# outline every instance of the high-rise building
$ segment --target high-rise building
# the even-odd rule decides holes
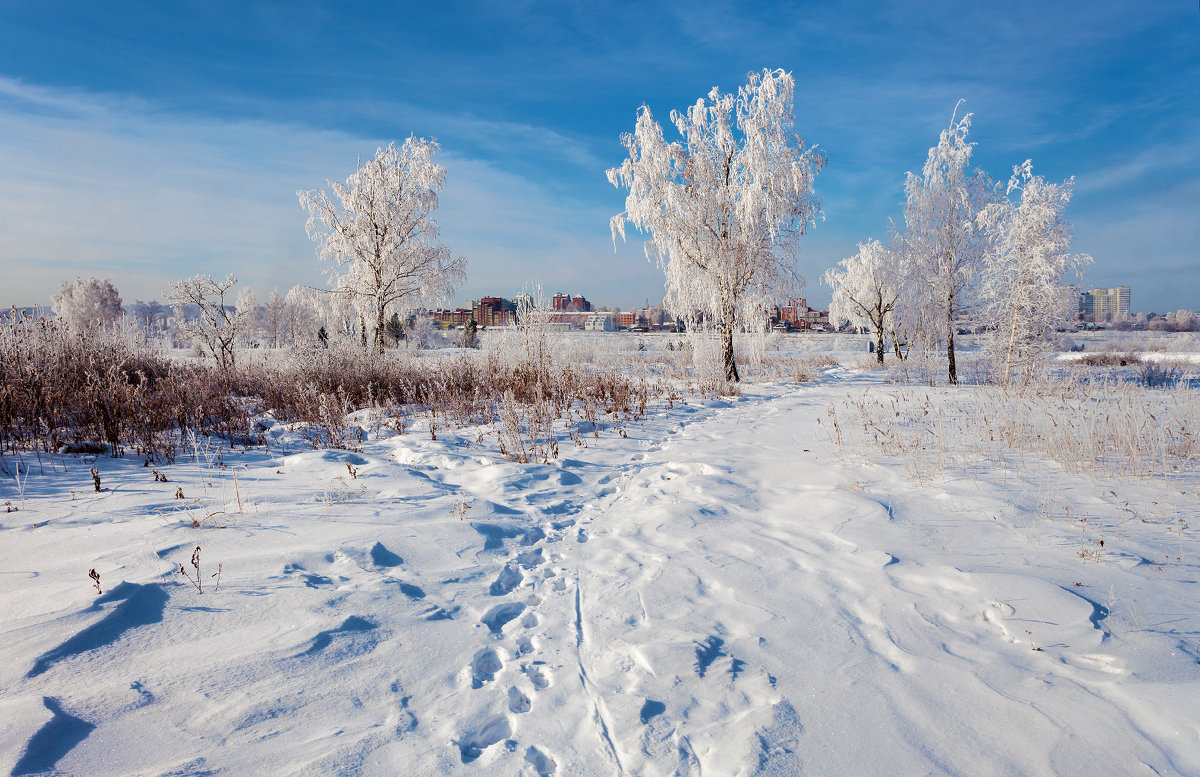
[[[1116,319],[1130,314],[1131,308],[1131,290],[1129,286],[1119,286],[1114,288],[1104,289],[1096,289],[1080,292],[1080,304],[1079,308],[1081,316],[1095,321]]]

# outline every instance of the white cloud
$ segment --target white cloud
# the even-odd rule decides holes
[[[350,174],[357,155],[369,155],[385,140],[269,123],[171,115],[137,100],[36,87],[0,77],[0,235],[0,266],[8,280],[0,305],[47,302],[60,281],[79,275],[110,277],[126,299],[158,297],[169,280],[202,271],[221,276],[231,270],[260,291],[322,281],[313,246],[304,233],[305,216],[294,193]],[[629,291],[630,279],[653,290],[662,283],[635,251],[613,252],[605,213],[563,200],[538,182],[497,169],[493,164],[444,150],[439,160],[448,167],[448,179],[439,216],[445,243],[470,259],[469,281],[459,299],[490,292],[509,293],[540,275],[548,284],[575,283],[590,297]],[[520,135],[530,144],[554,143],[563,155],[601,167],[570,139],[529,125],[475,122],[472,131]]]

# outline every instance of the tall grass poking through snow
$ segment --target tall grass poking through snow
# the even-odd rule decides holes
[[[173,453],[182,434],[190,429],[221,434],[244,433],[247,426],[244,411],[225,378],[204,365],[175,362],[138,339],[132,331],[74,331],[53,320],[16,315],[0,328],[0,452],[39,449],[50,452],[69,442],[96,441],[107,443],[115,454],[123,447]]]
[[[641,417],[658,389],[646,378],[619,367],[569,362],[554,355],[559,341],[546,327],[514,332],[512,346],[454,355],[418,356],[395,351],[381,356],[353,347],[314,348],[272,353],[269,358],[240,359],[235,370],[216,371],[207,362],[169,356],[118,332],[74,333],[46,320],[19,319],[0,327],[0,451],[54,450],[66,443],[95,440],[107,443],[115,456],[124,448],[172,461],[189,435],[214,436],[231,444],[252,445],[265,442],[253,422],[267,412],[277,421],[308,425],[313,446],[354,448],[364,431],[348,416],[365,408],[401,434],[414,420],[424,422],[431,437],[440,429],[492,426],[509,456],[520,461],[548,460],[557,456],[560,437],[585,445],[585,438]]]
[[[577,445],[586,445],[588,438],[596,439],[603,428],[614,427],[623,435],[622,423],[643,418],[651,397],[661,392],[661,387],[651,381],[644,372],[620,366],[614,354],[598,353],[592,348],[586,354],[556,328],[538,287],[518,310],[518,327],[488,333],[484,340],[484,354],[489,374],[512,376],[512,382],[502,386],[491,405],[497,422],[495,433],[501,452],[517,462],[545,462],[558,457],[561,434]]]
[[[1020,393],[987,386],[943,389],[902,387],[876,388],[831,407],[822,424],[831,438],[845,450],[899,457],[913,476],[927,476],[974,463],[1007,466],[1011,452],[1028,453],[1051,460],[1068,472],[1194,482],[1200,478],[1200,392],[1183,385],[1168,389],[1155,389],[1129,383],[1066,381]]]

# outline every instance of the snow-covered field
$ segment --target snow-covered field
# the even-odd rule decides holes
[[[87,459],[36,459],[0,526],[0,771],[13,774],[138,775],[795,775],[1200,775],[1200,614],[1198,607],[1200,485],[1189,479],[1108,480],[1066,473],[1028,456],[1014,467],[967,467],[913,477],[903,463],[834,444],[823,418],[849,395],[879,385],[880,376],[833,366],[811,384],[750,384],[733,400],[687,397],[618,435],[611,430],[548,465],[512,464],[473,429],[372,436],[358,452],[309,449],[279,425],[270,431],[270,451],[199,448],[196,458],[153,470],[135,456],[95,459],[103,490],[95,492]],[[197,547],[202,593],[185,578]]]

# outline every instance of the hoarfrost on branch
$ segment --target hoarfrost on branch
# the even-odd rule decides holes
[[[1071,254],[1072,230],[1063,213],[1072,196],[1073,179],[1054,185],[1032,171],[1031,159],[1014,167],[1004,199],[983,209],[978,222],[993,235],[991,250],[984,257],[980,282],[981,318],[988,329],[987,352],[992,357],[996,380],[1004,387],[1030,379],[1040,357],[1053,346],[1055,331],[1070,324],[1077,300],[1072,289],[1062,286],[1062,278],[1069,272],[1078,272],[1093,260],[1086,254]],[[1017,202],[1011,198],[1019,192]]]
[[[907,323],[931,341],[946,345],[949,383],[957,383],[955,337],[960,318],[971,313],[973,286],[979,265],[988,248],[988,236],[976,221],[978,213],[994,200],[991,180],[980,170],[969,171],[968,166],[974,144],[967,141],[972,115],[968,113],[941,132],[938,144],[931,148],[920,176],[910,172],[906,176],[905,233],[900,241],[906,254],[917,304],[908,309],[918,314],[916,319]]]
[[[899,355],[899,345],[896,329],[895,312],[903,294],[903,280],[897,254],[877,240],[858,244],[858,252],[855,256],[844,259],[839,263],[842,269],[832,268],[825,273],[823,280],[833,291],[829,314],[830,322],[836,326],[844,322],[869,329],[875,340],[877,363],[884,364],[885,335],[891,334]]]
[[[52,298],[52,309],[56,315],[75,331],[84,332],[96,327],[104,328],[112,325],[123,315],[122,302],[118,292],[109,279],[102,280],[92,277],[84,279],[77,278],[73,283],[65,282],[61,284],[59,293]]]
[[[235,345],[246,321],[246,313],[227,304],[227,298],[238,281],[236,275],[229,273],[223,281],[217,281],[211,275],[201,274],[171,284],[166,296],[175,309],[175,314],[181,321],[181,330],[187,335],[199,340],[214,358],[221,369],[229,370],[235,366]],[[200,314],[194,319],[184,318],[189,306],[195,306]]]
[[[722,94],[717,87],[685,111],[671,111],[670,118],[683,140],[669,143],[646,105],[640,109],[633,132],[621,138],[630,155],[621,166],[606,171],[612,185],[629,189],[624,211],[611,219],[613,238],[626,237],[625,223],[651,235],[644,247],[648,258],[666,271],[666,305],[676,317],[695,324],[712,319],[720,324],[725,380],[739,380],[733,349],[733,333],[742,326],[758,324],[767,305],[798,292],[803,282],[793,267],[800,237],[822,212],[813,190],[814,178],[827,162],[824,155],[793,133],[794,78],[782,69],[751,74],[736,94]]]
[[[439,228],[433,216],[445,178],[445,168],[432,160],[439,147],[435,141],[410,136],[398,150],[393,143],[378,149],[375,159],[360,164],[344,184],[328,180],[333,197],[323,190],[297,192],[301,205],[308,210],[307,233],[320,245],[319,256],[328,263],[334,293],[351,301],[362,317],[364,331],[367,320],[373,322],[374,345],[383,351],[387,316],[396,309],[449,298],[465,276],[466,259],[454,256],[439,240]]]

